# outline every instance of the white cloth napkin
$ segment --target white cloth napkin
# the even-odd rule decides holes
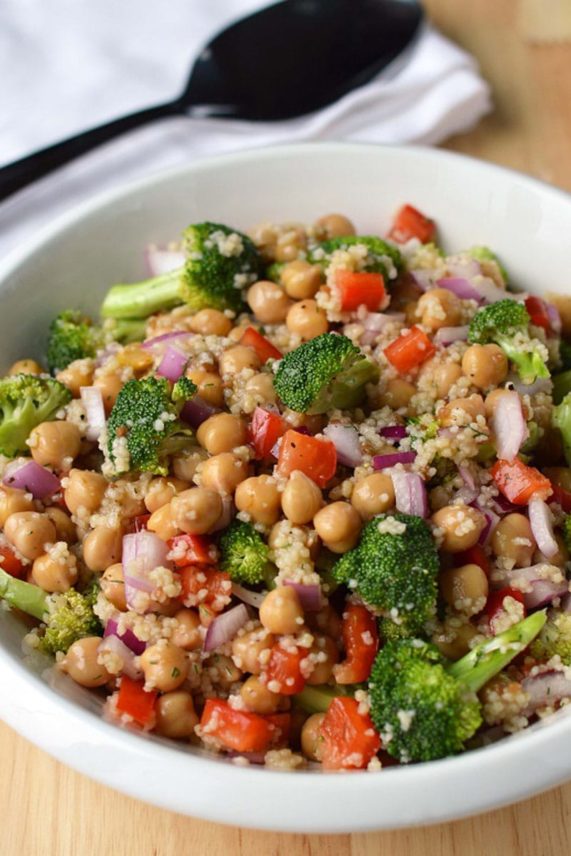
[[[159,4],[142,0],[2,0],[0,7],[0,165],[87,128],[138,109],[172,99],[182,90],[192,59],[219,28],[267,4],[262,0],[172,0]],[[291,121],[260,123],[183,117],[164,120],[130,133],[93,151],[19,193],[0,206],[0,257],[55,216],[97,192],[159,170],[190,162],[201,156],[278,143],[324,140],[435,144],[453,134],[470,129],[490,108],[490,94],[473,58],[428,26],[397,75],[382,75],[321,111]]]

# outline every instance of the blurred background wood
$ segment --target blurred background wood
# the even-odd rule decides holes
[[[475,818],[434,827],[394,832],[346,836],[301,836],[274,834],[229,828],[182,817],[150,807],[94,783],[62,766],[0,723],[0,856],[102,856],[113,853],[123,856],[182,856],[191,852],[197,856],[370,856],[491,856],[557,856],[571,852],[571,784],[518,805]],[[473,54],[493,87],[495,111],[473,131],[448,141],[443,147],[511,167],[571,191],[571,44],[532,45],[520,34],[517,0],[425,0],[426,10],[439,29]]]

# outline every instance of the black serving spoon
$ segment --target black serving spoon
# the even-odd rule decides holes
[[[232,24],[213,38],[194,63],[183,93],[173,101],[122,117],[31,154],[0,169],[0,200],[75,158],[127,131],[155,120],[178,115],[207,116],[259,121],[284,120],[309,113],[335,101],[353,89],[366,83],[396,59],[413,41],[423,21],[421,6],[412,0],[282,0]]]

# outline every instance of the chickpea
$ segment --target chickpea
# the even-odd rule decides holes
[[[450,362],[441,362],[438,360],[432,359],[423,364],[419,377],[423,379],[428,376],[430,379],[430,384],[438,399],[443,399],[447,397],[451,388],[462,376],[462,368],[458,363]]]
[[[179,479],[168,477],[159,477],[152,480],[148,486],[144,501],[146,509],[151,513],[165,505],[178,493],[188,488],[189,486],[188,482]]]
[[[562,537],[556,533],[555,537],[558,547],[558,549],[556,553],[550,557],[546,557],[544,554],[537,550],[533,558],[533,564],[540,563],[550,564],[565,569],[566,565],[569,560],[569,552]]]
[[[173,518],[171,504],[169,503],[161,507],[151,514],[151,516],[147,522],[147,529],[157,534],[162,540],[167,541],[180,533],[180,529],[176,524]]]
[[[230,452],[223,452],[206,460],[202,466],[200,473],[201,486],[224,495],[233,494],[237,487],[248,476],[248,462]]]
[[[146,686],[166,693],[177,689],[185,680],[187,676],[189,665],[184,651],[170,641],[160,640],[159,642],[147,647],[140,657],[140,665],[144,673]]]
[[[72,554],[66,553],[58,559],[47,553],[35,558],[32,569],[32,576],[34,583],[48,593],[60,593],[68,591],[75,583],[78,577],[77,560]]]
[[[95,688],[105,685],[112,677],[105,667],[98,660],[99,655],[98,648],[103,639],[94,636],[81,639],[72,644],[59,667],[77,683],[88,688]]]
[[[76,515],[80,510],[91,513],[95,512],[100,506],[107,487],[107,482],[101,474],[87,470],[72,469],[69,474],[67,483],[63,493],[67,508]]]
[[[240,691],[241,697],[249,711],[262,715],[275,713],[278,709],[280,704],[281,698],[279,694],[271,692],[258,676],[252,674],[242,685]]]
[[[195,727],[200,721],[195,711],[193,699],[190,693],[180,690],[162,694],[157,701],[155,732],[171,739],[181,739],[193,737]]]
[[[443,571],[440,575],[440,588],[445,601],[458,612],[468,616],[476,615],[484,608],[488,594],[488,582],[486,574],[480,566],[475,564],[467,564],[457,568],[450,568]]]
[[[117,353],[116,359],[119,365],[131,368],[136,378],[140,378],[152,368],[153,364],[153,356],[138,343],[130,343]]]
[[[78,427],[73,423],[62,421],[42,422],[31,431],[29,442],[32,456],[35,462],[43,466],[50,466],[57,470],[68,469],[71,462],[79,453],[81,442],[81,437]]]
[[[88,568],[93,571],[102,571],[120,561],[122,552],[122,529],[102,526],[97,526],[86,536],[83,542],[83,559]]]
[[[274,404],[277,398],[273,383],[273,376],[267,373],[259,372],[246,381],[246,389],[249,395],[253,397],[254,401],[254,406],[249,405],[246,412],[253,412],[256,406],[262,406],[266,404]]]
[[[248,325],[243,321],[237,326],[232,328],[232,329],[228,335],[228,338],[232,341],[239,344],[241,340],[246,331]]]
[[[240,417],[227,413],[219,413],[210,417],[201,424],[196,433],[197,440],[212,456],[225,452],[231,452],[237,447],[244,445],[247,441],[248,435],[246,425]]]
[[[307,242],[305,231],[302,227],[293,225],[278,235],[275,247],[274,255],[277,262],[289,262],[298,257],[301,250],[305,249]]]
[[[338,614],[329,603],[328,603],[317,612],[312,613],[307,616],[309,626],[334,639],[340,639],[342,632],[342,622]]]
[[[208,670],[210,679],[214,684],[223,688],[228,688],[233,684],[240,680],[242,673],[241,669],[237,667],[231,658],[225,655],[217,654],[213,654],[206,660],[204,665]]]
[[[304,613],[296,590],[291,586],[279,586],[268,593],[262,602],[259,612],[260,621],[269,632],[277,634],[295,634],[303,627]]]
[[[305,722],[302,727],[301,734],[301,748],[304,755],[310,760],[320,762],[321,760],[321,755],[323,739],[321,735],[321,726],[326,713],[317,713],[310,716]]]
[[[106,599],[117,609],[122,612],[127,610],[126,598],[123,568],[121,563],[115,563],[106,568],[100,579],[100,587]]]
[[[417,391],[416,387],[411,383],[400,378],[394,378],[387,381],[385,389],[381,396],[381,404],[388,406],[395,410],[408,407],[410,401],[412,397]]]
[[[325,239],[329,239],[337,237],[343,237],[355,235],[356,231],[354,226],[350,219],[341,214],[333,213],[320,217],[315,223],[315,227],[323,234]]]
[[[279,324],[285,320],[290,304],[288,296],[282,287],[276,283],[266,280],[261,280],[251,285],[247,292],[246,299],[253,313],[262,324]]]
[[[306,299],[293,304],[287,313],[286,324],[289,331],[300,336],[302,340],[306,341],[316,337],[328,331],[328,322],[325,312],[319,308],[315,300],[311,299]]]
[[[289,409],[285,409],[282,414],[283,417],[288,424],[296,428],[304,427],[312,434],[320,433],[326,424],[324,417],[320,414],[313,414],[311,415],[298,413]]]
[[[313,523],[318,535],[330,550],[341,553],[340,546],[349,544],[343,552],[353,547],[358,540],[361,528],[361,519],[357,511],[349,502],[337,501],[326,506],[316,513]]]
[[[477,633],[477,628],[468,621],[457,626],[445,625],[443,633],[437,635],[433,638],[433,642],[444,656],[452,660],[457,660],[470,650],[470,643]]]
[[[452,292],[442,288],[433,288],[423,294],[417,302],[416,316],[421,319],[422,324],[432,330],[437,330],[444,327],[456,326],[460,323],[462,312],[462,305],[460,299]]]
[[[441,425],[447,427],[454,425],[461,426],[465,426],[477,421],[479,417],[485,417],[485,410],[483,398],[478,394],[473,394],[467,398],[455,399],[450,402],[440,409],[438,413],[438,418]]]
[[[260,360],[255,351],[250,347],[238,344],[229,348],[223,352],[219,359],[219,366],[220,374],[225,377],[237,374],[245,368],[256,370],[260,369]]]
[[[191,534],[203,534],[207,532],[216,524],[222,513],[223,507],[220,495],[211,489],[197,487],[186,490],[174,497],[170,504],[170,509],[174,523],[182,531]]]
[[[208,308],[199,311],[191,317],[189,324],[190,328],[193,332],[205,335],[227,336],[232,327],[232,321],[222,312],[218,310]]]
[[[515,567],[526,567],[531,565],[534,553],[537,547],[528,518],[521,513],[512,513],[504,516],[495,527],[491,539],[491,546],[495,556],[514,561]]]
[[[34,359],[22,359],[13,363],[8,372],[8,375],[14,375],[22,373],[26,374],[39,375],[45,371]]]
[[[197,395],[204,401],[214,407],[222,407],[224,404],[224,389],[222,380],[217,372],[207,370],[199,367],[187,369],[186,376],[194,382],[198,388]]]
[[[280,504],[280,495],[276,481],[271,476],[261,475],[249,478],[239,484],[236,490],[235,499],[236,506],[239,511],[247,512],[255,522],[270,526],[276,522],[279,516]]]
[[[123,382],[120,376],[115,373],[107,371],[96,372],[93,382],[93,385],[101,390],[105,412],[109,413],[113,407],[120,392],[123,386]]]
[[[295,260],[285,265],[280,274],[280,279],[287,295],[292,298],[298,300],[313,298],[320,287],[322,275],[319,265],[313,265],[304,260]]]
[[[198,466],[207,459],[207,453],[202,448],[194,447],[172,458],[172,466],[175,477],[183,481],[192,482]]]
[[[282,510],[290,522],[297,525],[303,525],[311,522],[323,504],[322,492],[315,482],[299,470],[295,470],[290,475],[281,497]]]
[[[74,543],[77,539],[77,532],[76,527],[67,513],[61,509],[55,506],[51,506],[45,510],[46,516],[51,520],[55,527],[56,531],[56,537],[58,541],[63,541],[69,544]]]
[[[30,495],[23,490],[10,488],[3,485],[0,489],[0,527],[4,527],[6,521],[10,515],[19,512],[26,512],[34,510],[34,505]]]
[[[373,473],[359,480],[355,483],[351,497],[351,503],[363,520],[369,520],[378,514],[386,511],[394,506],[395,502],[394,486],[391,477],[384,473]]]
[[[21,555],[30,560],[34,560],[45,553],[45,545],[55,543],[56,537],[56,528],[50,519],[45,515],[32,511],[24,511],[11,514],[7,519],[4,526],[4,534],[7,540]]]
[[[93,380],[95,368],[94,360],[89,359],[80,359],[72,362],[64,369],[56,373],[56,379],[67,387],[75,398],[79,398],[81,393],[81,386],[89,386],[93,384]]]
[[[328,682],[332,675],[334,667],[339,662],[339,651],[337,645],[330,637],[324,636],[318,636],[310,650],[310,655],[315,660],[313,670],[306,680],[307,685],[320,685]]]
[[[260,674],[267,663],[269,659],[271,649],[275,641],[275,637],[270,633],[261,628],[236,636],[232,642],[232,658],[236,666],[244,672],[255,674]]]
[[[446,552],[454,553],[463,551],[475,545],[486,524],[486,520],[483,514],[470,506],[460,505],[448,505],[435,512],[432,517],[433,523],[443,531],[442,549]]]
[[[200,631],[200,619],[197,611],[193,609],[185,608],[179,610],[173,615],[177,623],[171,637],[171,641],[180,648],[186,651],[191,651],[196,650],[202,647],[202,637]]]
[[[496,386],[506,379],[508,372],[508,361],[502,349],[495,344],[479,345],[475,344],[469,347],[464,354],[462,360],[462,370],[474,385],[481,389],[485,389],[491,386]]]

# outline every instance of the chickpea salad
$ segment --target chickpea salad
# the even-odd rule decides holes
[[[264,764],[277,769],[380,770],[387,766],[439,759],[494,742],[571,702],[571,340],[571,298],[543,299],[513,290],[503,264],[489,248],[476,246],[448,255],[440,248],[435,222],[408,204],[397,212],[388,235],[359,235],[345,215],[327,214],[312,225],[263,223],[246,233],[208,221],[188,226],[179,243],[146,249],[150,280],[110,287],[96,321],[76,309],[64,309],[50,324],[43,363],[22,358],[0,380],[0,600],[28,623],[24,651],[51,656],[54,670],[100,695],[104,717],[125,728],[149,732],[229,756],[237,764]]]

